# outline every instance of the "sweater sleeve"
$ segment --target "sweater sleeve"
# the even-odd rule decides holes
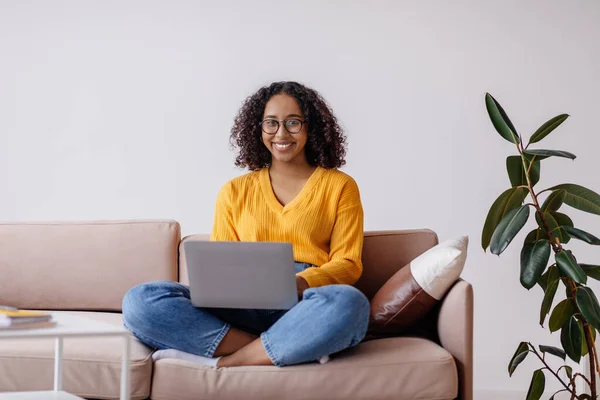
[[[239,239],[233,220],[231,199],[232,197],[232,190],[230,182],[223,186],[218,195],[215,208],[214,222],[210,238],[211,241],[239,241]]]
[[[363,211],[358,187],[354,180],[351,180],[344,185],[338,204],[337,213],[330,240],[329,261],[319,267],[311,267],[297,274],[305,279],[310,287],[317,287],[332,284],[347,284],[352,285],[357,282],[362,274],[362,251],[364,235],[363,226]]]

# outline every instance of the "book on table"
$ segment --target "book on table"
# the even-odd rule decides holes
[[[53,326],[52,316],[49,312],[40,311],[20,310],[12,307],[0,306],[0,330],[5,329],[24,329],[39,328]]]

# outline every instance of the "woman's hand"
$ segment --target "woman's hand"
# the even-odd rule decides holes
[[[309,287],[307,281],[303,278],[297,275],[296,277],[297,291],[299,300],[301,300],[302,299],[304,290],[308,289]]]

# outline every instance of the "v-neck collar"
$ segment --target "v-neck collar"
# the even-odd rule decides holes
[[[280,213],[286,212],[287,210],[291,209],[301,202],[313,188],[317,183],[325,170],[324,168],[318,166],[311,175],[299,193],[288,203],[284,207],[276,197],[273,190],[269,173],[269,168],[263,168],[260,172],[260,183],[263,194],[267,202],[273,211]]]

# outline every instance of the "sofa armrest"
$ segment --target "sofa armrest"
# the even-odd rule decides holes
[[[459,280],[449,291],[444,298],[440,307],[437,324],[438,333],[441,345],[452,354],[455,359],[457,367],[459,380],[459,394],[458,399],[463,400],[473,400],[473,290],[471,284],[463,280]]]

